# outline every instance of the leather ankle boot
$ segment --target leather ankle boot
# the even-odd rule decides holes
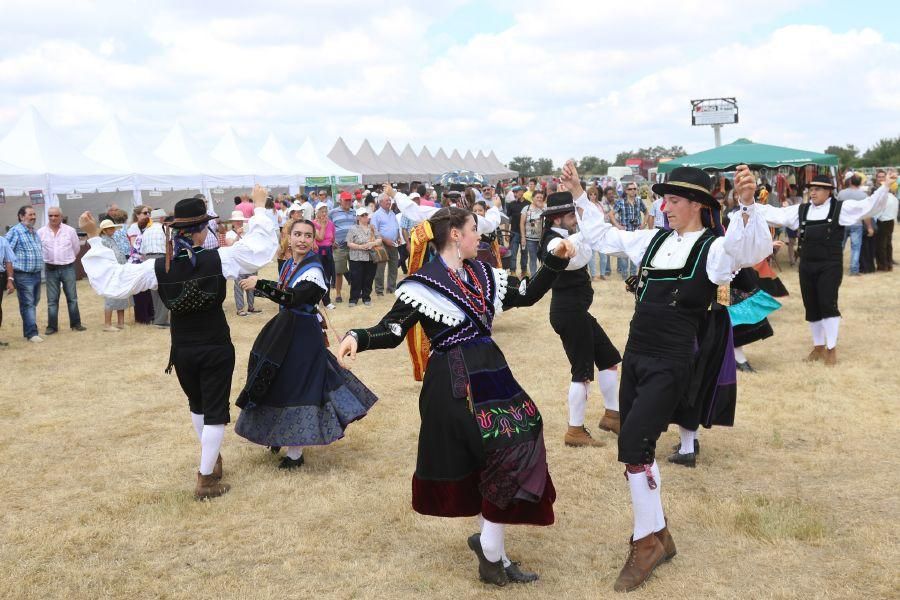
[[[634,590],[645,582],[654,570],[663,560],[665,553],[663,546],[655,534],[652,533],[638,540],[630,540],[630,549],[624,565],[614,585],[614,590],[618,592],[626,592]]]
[[[223,473],[223,465],[221,452],[217,458],[212,474],[212,475],[217,481],[222,479]]]
[[[230,485],[218,481],[212,474],[208,475],[203,475],[198,472],[198,478],[195,490],[195,498],[199,500],[215,498],[227,493],[230,489]]]
[[[836,346],[835,348],[827,349],[825,351],[824,362],[825,366],[831,367],[837,365],[837,361]]]
[[[820,346],[816,345],[806,358],[806,362],[813,362],[817,361],[824,360],[826,350],[824,345]]]
[[[619,411],[614,411],[606,408],[598,426],[602,430],[612,432],[618,435],[620,431],[620,416]]]
[[[583,426],[569,426],[564,438],[564,442],[566,446],[577,447],[601,447],[605,445],[603,441],[596,440],[592,437],[589,431]]]
[[[669,561],[678,553],[673,539],[667,527],[667,519],[666,521],[666,527],[659,531],[654,533],[654,534],[663,546],[664,553],[663,558],[663,562]]]

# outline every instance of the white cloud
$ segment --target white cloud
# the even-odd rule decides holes
[[[192,3],[102,3],[91,8],[72,2],[9,0],[3,4],[11,42],[0,60],[0,136],[27,104],[35,104],[52,124],[65,128],[84,145],[111,114],[118,114],[141,138],[157,141],[178,117],[210,148],[228,123],[252,143],[261,144],[268,131],[275,131],[292,147],[310,134],[325,152],[339,134],[355,149],[365,136],[379,147],[389,138],[399,150],[407,141],[432,148],[495,149],[502,159],[522,154],[562,158],[592,154],[611,158],[619,151],[640,146],[680,144],[693,151],[711,146],[712,132],[689,126],[689,99],[698,97],[737,96],[741,109],[741,124],[724,129],[725,141],[740,136],[820,150],[829,144],[851,142],[863,147],[900,130],[900,81],[889,76],[900,58],[900,48],[874,27],[840,32],[802,24],[775,29],[769,25],[781,14],[813,0],[789,4],[764,0],[739,17],[735,4],[689,1],[674,3],[539,2],[535,0],[493,0],[490,5],[513,16],[509,28],[464,38],[467,23],[459,23],[461,37],[451,44],[446,34],[430,35],[429,28],[452,16],[461,2],[436,4],[420,1],[388,6],[345,0],[304,2],[301,8],[286,0],[258,3],[248,15],[245,3],[219,2],[211,15]]]

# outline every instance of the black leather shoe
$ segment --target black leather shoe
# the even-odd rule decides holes
[[[73,326],[71,329],[75,331],[82,332],[87,330],[87,328],[80,324],[79,325]]]
[[[57,329],[51,328],[49,328],[49,327],[45,329],[44,335],[47,336],[52,335],[57,333]]]
[[[301,455],[299,459],[294,460],[286,456],[282,458],[278,466],[279,469],[292,470],[301,467],[304,463],[304,457]]]
[[[677,451],[667,458],[668,462],[692,468],[696,467],[696,454],[694,453],[682,454]]]
[[[743,363],[737,363],[736,367],[738,371],[746,372],[751,373],[755,373],[756,371],[750,364],[748,361]]]
[[[700,445],[699,440],[695,439],[694,442],[694,454],[699,456],[700,450]],[[671,450],[675,453],[679,452],[681,447],[680,443],[674,445]]]
[[[502,559],[495,562],[491,562],[487,560],[483,553],[480,541],[480,534],[476,533],[468,538],[467,543],[470,549],[475,553],[478,558],[479,566],[479,576],[482,582],[488,583],[502,587],[506,585],[509,581],[507,573],[503,566]]]
[[[519,562],[512,562],[509,566],[505,567],[506,574],[510,582],[515,583],[530,583],[538,580],[539,576],[535,573],[521,570]]]

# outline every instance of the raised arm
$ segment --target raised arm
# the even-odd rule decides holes
[[[342,366],[349,368],[347,359],[353,359],[358,351],[379,349],[394,348],[401,344],[406,334],[418,321],[421,314],[417,308],[403,301],[398,299],[388,313],[375,326],[364,329],[352,329],[342,340],[337,353],[337,358]]]
[[[884,209],[890,193],[890,188],[893,182],[897,180],[897,174],[894,170],[886,174],[884,183],[867,198],[859,200],[844,200],[841,206],[840,225],[845,226],[853,225],[863,220],[880,214]]]
[[[91,212],[84,212],[79,219],[79,228],[86,232],[90,249],[82,258],[82,264],[92,287],[99,295],[110,298],[124,299],[148,289],[156,289],[157,285],[155,270],[155,261],[147,261],[137,264],[133,263],[119,264],[112,249],[105,247],[99,237],[99,228]]]
[[[405,194],[399,192],[393,188],[389,184],[385,184],[383,189],[395,202],[402,215],[414,223],[418,224],[429,218],[440,209],[439,207],[419,206]],[[496,230],[501,221],[501,213],[497,207],[491,206],[483,217],[476,215],[477,231],[480,235],[489,234]]]
[[[267,193],[265,189],[257,185],[251,193],[255,204],[254,215],[248,222],[243,237],[232,245],[218,250],[222,265],[222,271],[224,276],[229,279],[237,279],[240,275],[254,273],[271,261],[278,247],[278,243],[274,225],[267,215],[264,207]]]
[[[256,294],[267,298],[287,308],[292,308],[306,304],[317,305],[326,292],[327,288],[322,270],[318,268],[312,268],[301,275],[293,287],[285,289],[279,289],[275,281],[260,279],[254,276],[248,277],[240,282],[240,286],[244,291],[255,290]]]

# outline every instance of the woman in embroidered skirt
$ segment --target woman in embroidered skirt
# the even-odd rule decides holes
[[[262,280],[252,276],[240,282],[243,288],[264,296],[281,305],[279,313],[264,326],[253,345],[249,361],[247,382],[237,401],[242,411],[235,427],[236,433],[253,442],[274,448],[286,447],[287,455],[282,460],[278,468],[293,469],[303,465],[303,446],[327,445],[343,437],[346,425],[363,417],[378,398],[352,374],[339,365],[333,355],[327,351],[317,305],[327,291],[324,272],[314,245],[315,228],[311,221],[299,220],[293,222],[287,231],[291,256],[281,268],[278,282]]]
[[[416,513],[447,517],[482,516],[482,530],[468,539],[469,548],[477,555],[481,580],[497,585],[537,580],[537,575],[523,571],[505,556],[504,529],[507,524],[551,525],[555,519],[552,506],[556,495],[547,467],[541,416],[534,402],[515,380],[504,356],[491,337],[492,321],[501,310],[535,303],[526,291],[507,286],[507,273],[475,259],[481,235],[472,212],[451,206],[435,212],[422,225],[439,255],[400,283],[394,306],[375,327],[351,330],[342,341],[338,355],[342,363],[360,351],[397,347],[417,322],[423,328],[432,348],[418,402],[421,419],[416,469],[412,479],[412,504]],[[546,271],[564,268],[566,262],[548,255]],[[386,185],[386,191],[401,206],[406,198]]]

